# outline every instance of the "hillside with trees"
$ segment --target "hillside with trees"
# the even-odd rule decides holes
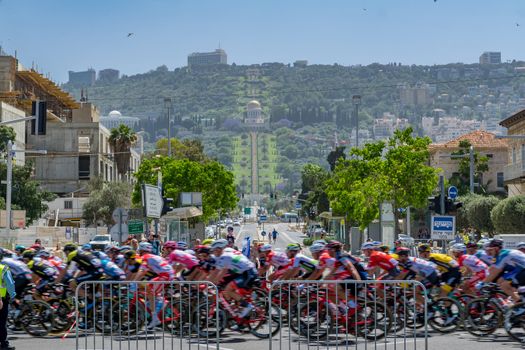
[[[115,83],[97,82],[96,86],[85,88],[88,99],[96,103],[104,114],[112,110],[119,110],[125,115],[147,118],[164,117],[163,99],[170,96],[173,100],[174,120],[180,124],[185,120],[197,121],[210,120],[221,123],[230,118],[242,118],[247,100],[256,99],[261,102],[265,113],[270,116],[274,123],[284,119],[304,125],[334,121],[345,126],[349,123],[352,109],[352,96],[359,93],[362,97],[360,120],[366,126],[374,118],[387,111],[413,119],[439,108],[451,113],[462,105],[474,109],[483,101],[468,95],[470,88],[482,85],[489,89],[506,86],[505,93],[495,89],[488,98],[497,98],[502,94],[516,93],[523,98],[525,91],[525,75],[516,73],[515,67],[524,66],[523,61],[498,65],[454,64],[435,66],[408,66],[394,63],[389,65],[373,64],[365,66],[317,65],[298,67],[277,63],[245,66],[237,65],[219,65],[190,69],[186,67],[169,70],[165,65],[144,74],[124,76]],[[422,83],[431,84],[434,102],[423,106],[400,105],[400,88],[415,86]],[[77,98],[81,97],[81,88],[66,84],[62,86]]]

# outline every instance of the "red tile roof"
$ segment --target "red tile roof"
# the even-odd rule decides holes
[[[508,148],[508,142],[504,139],[497,139],[495,134],[485,131],[477,130],[472,132],[462,135],[452,140],[445,143],[439,144],[431,144],[429,149],[458,148],[460,141],[468,140],[474,148]]]

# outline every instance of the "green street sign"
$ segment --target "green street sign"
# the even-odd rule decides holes
[[[142,220],[129,220],[128,223],[128,228],[129,234],[142,234],[144,231],[144,224]]]
[[[245,207],[244,210],[244,214],[247,215],[251,215],[251,207]]]

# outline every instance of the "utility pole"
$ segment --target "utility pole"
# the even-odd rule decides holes
[[[359,110],[359,106],[361,102],[361,96],[359,95],[354,95],[352,98],[354,105],[355,124],[356,126],[356,146],[358,149],[359,145],[359,115],[358,117]]]
[[[165,107],[167,110],[168,130],[167,128],[168,134],[168,157],[171,157],[172,152],[171,145],[171,117],[170,113],[171,107],[171,98],[165,98],[164,101]]]
[[[474,193],[474,149],[472,145],[471,145],[469,149],[469,161],[470,159],[469,168],[469,178],[470,192],[473,193]]]
[[[7,237],[10,237],[11,224],[12,222],[11,217],[12,217],[11,213],[12,191],[12,172],[13,144],[10,139],[7,144],[7,176],[6,183],[7,187],[6,194],[6,205]]]
[[[445,195],[446,197],[444,182],[444,177],[445,176],[441,175],[439,177],[439,184],[441,196],[440,197],[440,214],[443,215],[445,214]]]
[[[410,206],[407,206],[406,212],[407,224],[407,234],[410,238],[411,236],[411,211]]]

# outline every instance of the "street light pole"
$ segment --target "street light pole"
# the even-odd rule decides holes
[[[470,192],[473,193],[474,193],[474,150],[473,146],[470,146],[469,151],[469,178]]]
[[[13,144],[10,139],[7,144],[7,172],[6,187],[7,185],[6,194],[6,217],[7,237],[10,238],[11,222],[12,224],[11,215],[12,190],[12,172]]]
[[[171,117],[170,113],[171,105],[171,98],[166,98],[164,99],[165,107],[167,110],[168,130],[168,157],[171,157],[172,150],[171,147]]]
[[[356,147],[359,147],[359,114],[358,116],[359,110],[359,106],[361,102],[361,96],[359,95],[354,95],[352,98],[354,105],[355,124],[356,128]]]

